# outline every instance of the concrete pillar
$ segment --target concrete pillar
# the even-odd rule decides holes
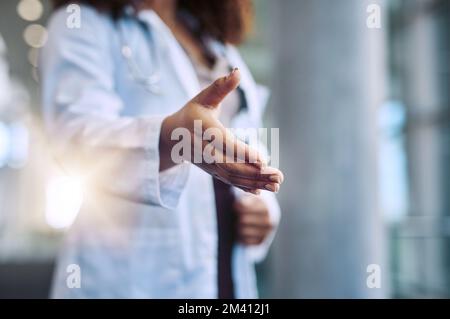
[[[397,53],[397,63],[402,84],[401,96],[407,108],[408,114],[408,127],[406,132],[410,182],[410,217],[401,224],[399,235],[399,242],[402,248],[397,256],[399,267],[399,295],[409,297],[448,297],[450,292],[450,278],[448,271],[450,265],[448,217],[450,213],[450,201],[449,197],[450,179],[449,161],[450,157],[449,123],[450,107],[449,81],[450,77],[449,57],[450,49],[449,39],[450,21],[450,1],[443,0],[429,1],[425,0],[403,1],[402,8],[404,22],[401,26],[397,41],[403,45]]]
[[[385,42],[386,18],[382,15],[382,29],[369,29],[365,23],[369,14],[366,12],[368,4],[379,3],[383,12],[384,4],[379,1],[351,0],[340,1],[320,0],[284,0],[271,2],[274,23],[273,27],[272,42],[275,59],[275,69],[273,73],[273,102],[269,112],[274,121],[273,126],[280,128],[281,150],[280,156],[281,166],[287,178],[280,196],[284,215],[280,227],[271,258],[270,297],[321,298],[353,298],[384,297],[388,268],[383,259],[384,237],[381,218],[377,205],[377,110],[385,96]],[[381,267],[382,289],[369,289],[366,284],[368,275],[367,266],[374,263]]]

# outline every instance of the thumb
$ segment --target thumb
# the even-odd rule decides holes
[[[192,101],[199,104],[210,107],[217,107],[227,95],[238,87],[240,80],[240,72],[238,68],[235,68],[226,76],[218,79],[212,84],[197,95]]]

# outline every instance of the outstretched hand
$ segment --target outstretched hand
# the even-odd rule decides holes
[[[181,128],[188,131],[190,139],[189,144],[190,152],[183,152],[183,159],[191,162],[219,180],[248,192],[258,194],[261,189],[277,193],[283,180],[283,174],[278,169],[267,167],[259,154],[245,143],[238,139],[224,127],[217,117],[217,109],[225,97],[239,86],[240,78],[240,73],[238,69],[234,69],[230,74],[217,80],[201,92],[177,112],[165,119],[162,125],[160,143],[160,170],[165,170],[177,164],[174,160],[172,151],[177,142],[172,139],[172,133],[177,129]],[[214,140],[203,140],[205,132],[214,132]],[[202,157],[205,153],[210,154],[213,160]],[[195,125],[201,122],[201,128]],[[201,149],[196,153],[196,147]],[[199,161],[198,154],[202,155]]]

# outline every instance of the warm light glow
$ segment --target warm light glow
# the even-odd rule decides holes
[[[45,45],[45,44],[47,40],[47,32],[46,28],[41,25],[37,24],[32,24],[28,26],[27,26],[23,34],[23,37],[26,43],[30,46],[34,48],[40,48]]]
[[[56,177],[51,180],[50,181],[47,186],[46,199],[46,222],[52,227],[58,229],[63,229],[72,225],[81,207],[83,200],[83,184],[81,178],[64,176],[62,177]]]
[[[42,3],[38,0],[22,0],[18,3],[17,8],[17,12],[19,16],[23,19],[27,21],[35,21],[41,18],[43,13],[43,7]]]

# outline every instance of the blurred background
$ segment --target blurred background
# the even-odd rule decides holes
[[[450,294],[450,70],[449,60],[450,1],[446,0],[255,0],[257,19],[252,37],[241,49],[257,80],[271,88],[272,96],[266,115],[266,127],[280,127],[280,163],[287,178],[279,197],[284,216],[268,259],[258,267],[261,297],[313,298],[449,298]],[[76,216],[83,199],[83,190],[80,182],[63,174],[51,157],[41,127],[37,56],[46,39],[46,20],[50,12],[49,1],[38,0],[0,1],[0,215],[0,298],[47,298],[55,257],[64,234]],[[379,28],[366,22],[378,7],[381,18]],[[373,287],[366,283],[375,268],[382,284]]]

